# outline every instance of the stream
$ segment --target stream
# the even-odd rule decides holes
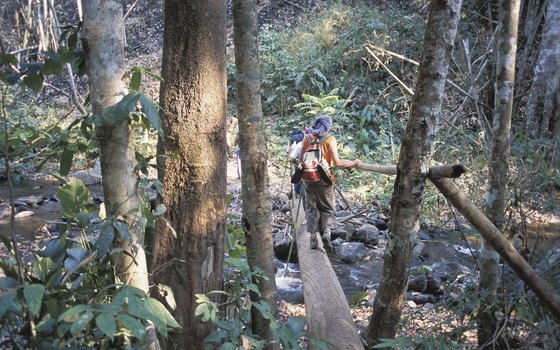
[[[48,235],[48,222],[59,221],[61,217],[61,207],[56,197],[58,183],[45,180],[26,180],[13,183],[13,196],[16,201],[27,203],[28,208],[20,207],[15,222],[15,231],[17,236],[29,241]],[[381,281],[383,266],[382,254],[385,248],[385,239],[381,239],[378,246],[369,250],[369,255],[364,259],[356,263],[350,264],[344,262],[337,258],[334,252],[329,252],[330,261],[348,300],[351,301],[353,296],[369,287],[377,285]],[[472,271],[475,271],[475,262],[470,250],[463,242],[455,244],[446,239],[434,240],[421,240],[423,251],[427,252],[420,261],[418,253],[413,256],[412,269],[421,265],[444,269],[451,263],[460,265]],[[276,280],[279,294],[279,298],[291,302],[303,303],[303,296],[299,266],[293,263],[288,264],[287,270],[285,262],[276,260],[277,269]],[[545,223],[536,223],[529,226],[528,231],[532,240],[531,245],[538,241],[539,246],[544,250],[558,247],[560,243],[560,222],[557,218]],[[8,182],[0,182],[0,234],[7,237],[11,235]],[[102,184],[95,183],[87,185],[93,197],[98,197],[102,195]],[[470,243],[470,248],[476,254],[480,241],[474,238]]]

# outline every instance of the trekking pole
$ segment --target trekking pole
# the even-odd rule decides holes
[[[288,271],[288,267],[292,251],[293,251],[293,247],[295,239],[295,235],[297,234],[297,225],[293,225],[296,229],[296,231],[294,235],[292,235],[286,265],[285,270],[283,276],[284,277],[286,276]],[[296,212],[296,222],[299,216],[299,212],[301,204],[302,199],[302,195],[300,194],[298,201],[298,206]],[[295,193],[293,184],[291,187],[292,189],[292,203],[293,201],[293,194]]]
[[[341,189],[335,184],[334,183],[334,187],[335,189],[338,193],[341,199],[342,199],[346,206],[347,207],[343,209],[345,210],[351,210],[350,204],[349,203],[342,193]]]

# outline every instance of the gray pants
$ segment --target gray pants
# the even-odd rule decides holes
[[[336,223],[335,212],[336,214],[335,203],[335,194],[333,185],[329,186],[323,184],[311,183],[306,183],[305,186],[306,193],[305,202],[305,207],[307,223],[307,231],[313,233],[318,232],[322,233],[325,228],[333,228]]]

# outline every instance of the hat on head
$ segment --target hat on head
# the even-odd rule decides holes
[[[330,129],[332,125],[332,120],[330,116],[328,115],[323,115],[315,119],[315,120],[310,128],[308,128],[305,130],[314,135],[319,136]]]

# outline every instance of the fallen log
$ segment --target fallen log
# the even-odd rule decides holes
[[[428,173],[428,178],[455,178],[461,176],[466,170],[463,165],[443,165],[441,166],[434,166],[429,168]],[[397,165],[392,165],[386,166],[382,165],[361,163],[356,167],[359,169],[389,175],[397,175]]]
[[[452,180],[444,178],[430,179],[438,189],[449,201],[452,205],[458,209],[461,213],[491,245],[516,273],[539,298],[542,303],[550,310],[557,320],[560,320],[560,298],[540,275],[536,273],[526,260],[522,257],[503,235],[484,214],[481,210],[476,207],[461,191]]]
[[[307,231],[306,226],[303,222],[304,218],[303,210],[299,211],[293,206],[292,214],[294,219],[294,227],[296,228],[297,248],[302,279],[308,331],[310,338],[323,341],[328,344],[328,349],[345,349],[349,350],[364,349],[360,336],[354,324],[348,303],[322,243],[319,238],[319,247],[315,249],[310,249],[310,235]],[[310,344],[310,349],[318,349],[318,345]]]

